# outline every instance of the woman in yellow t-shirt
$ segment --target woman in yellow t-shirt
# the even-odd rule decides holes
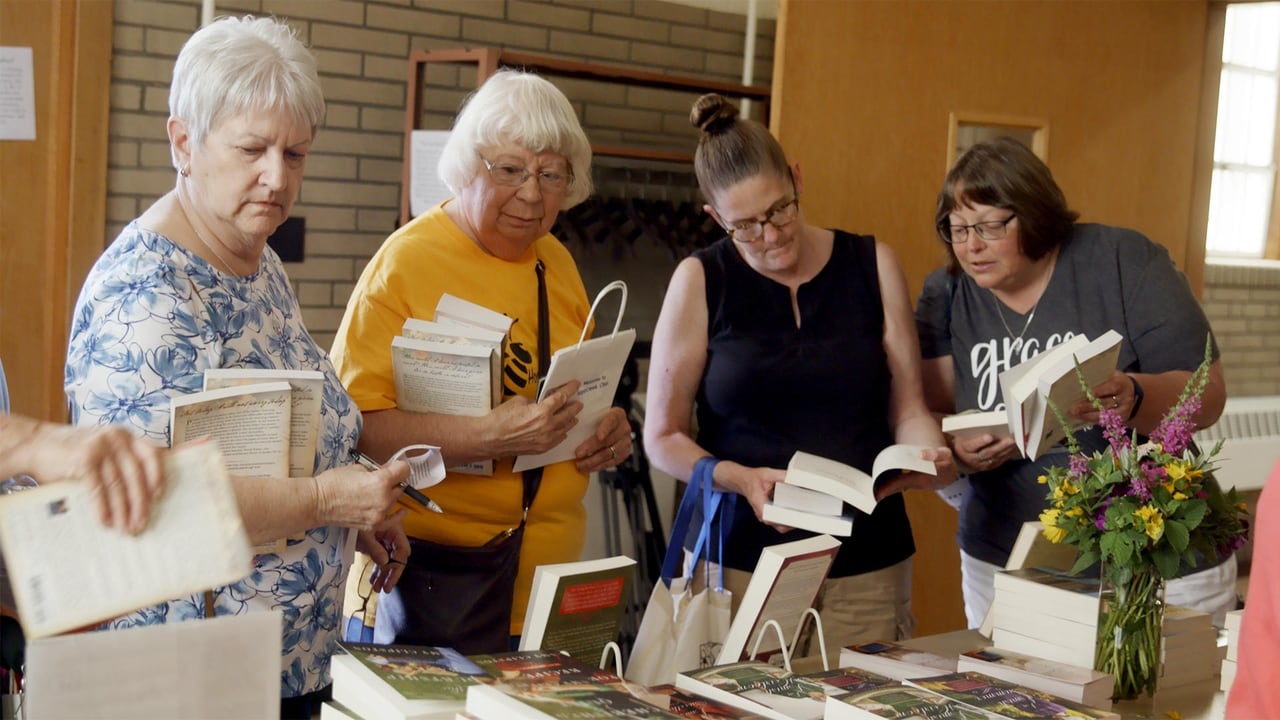
[[[549,82],[527,72],[499,71],[471,96],[457,119],[440,159],[439,173],[454,195],[390,235],[365,268],[350,299],[331,354],[340,376],[365,417],[359,448],[381,462],[400,448],[417,443],[438,445],[449,467],[494,460],[492,476],[453,473],[429,493],[446,513],[411,513],[404,521],[409,537],[454,546],[480,547],[521,521],[522,475],[511,470],[514,456],[548,451],[579,421],[575,382],[537,399],[539,265],[545,268],[550,353],[576,342],[590,310],[585,290],[572,256],[549,231],[559,211],[583,201],[591,192],[589,143],[566,97]],[[432,319],[439,299],[445,292],[501,313],[513,319],[503,364],[504,402],[479,417],[407,412],[398,407],[390,347],[406,318]],[[585,532],[584,498],[588,473],[618,465],[631,453],[630,428],[623,411],[614,407],[576,452],[576,460],[547,465],[527,518],[509,627],[512,637],[520,634],[535,566],[580,560]],[[467,646],[457,638],[424,637],[415,633],[412,601],[401,588],[379,599],[374,641]],[[406,572],[429,558],[415,551]]]

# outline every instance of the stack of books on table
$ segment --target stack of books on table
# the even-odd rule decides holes
[[[956,703],[986,713],[985,717],[1022,718],[1078,718],[1119,719],[1120,715],[1110,710],[1074,702],[1058,696],[994,678],[977,672],[962,672],[908,681],[908,685],[932,692]]]
[[[1218,632],[1212,623],[1212,616],[1207,613],[1170,605],[1165,607],[1162,629],[1161,650],[1161,673],[1157,683],[1158,687],[1175,687],[1214,677],[1220,669],[1222,658],[1217,645]]]
[[[1226,614],[1224,626],[1224,632],[1226,644],[1225,657],[1221,664],[1219,689],[1224,692],[1229,692],[1236,676],[1241,623],[1244,610],[1236,610]]]
[[[991,640],[995,648],[1085,668],[1093,667],[1100,605],[1098,580],[1067,575],[1063,572],[1037,568],[998,571],[994,577],[994,596],[988,620],[991,626]]]

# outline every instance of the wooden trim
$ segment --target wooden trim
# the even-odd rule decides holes
[[[518,67],[550,75],[619,83],[649,88],[683,91],[717,92],[727,96],[756,100],[762,103],[766,118],[772,110],[770,88],[686,76],[657,73],[618,66],[589,63],[494,48],[471,48],[428,51],[417,50],[409,53],[408,81],[400,211],[400,225],[406,224],[410,220],[411,134],[418,127],[422,103],[421,90],[426,64],[434,62],[473,63],[477,65],[477,85],[481,84],[501,67]],[[601,156],[681,162],[692,162],[692,154],[656,149],[592,143],[593,154]]]
[[[1273,200],[1269,217],[1267,235],[1263,251],[1263,259],[1280,259],[1280,102],[1277,102],[1275,125],[1275,135],[1273,143],[1273,173],[1272,177],[1273,185]]]
[[[1207,10],[1204,51],[1201,76],[1202,82],[1195,144],[1186,246],[1183,258],[1173,258],[1182,269],[1192,290],[1199,298],[1203,299],[1210,199],[1212,186],[1219,92],[1222,70],[1222,59],[1226,19],[1226,3],[1214,3],[1208,5]]]
[[[0,0],[0,44],[33,48],[36,140],[0,142],[0,165],[7,169],[0,183],[0,353],[5,360],[14,412],[45,420],[66,421],[63,372],[71,309],[85,275],[104,247],[108,107],[109,103],[113,4],[103,0],[51,0],[34,4],[25,0]]]
[[[949,171],[957,159],[955,152],[961,124],[1016,129],[1029,129],[1033,131],[1032,150],[1043,162],[1048,163],[1049,135],[1049,120],[1042,118],[959,111],[951,111],[949,115],[947,146],[947,160],[944,173]]]

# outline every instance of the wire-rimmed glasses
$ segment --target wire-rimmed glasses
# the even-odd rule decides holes
[[[525,167],[509,162],[501,160],[492,162],[481,155],[481,159],[494,183],[501,186],[516,187],[523,185],[533,173]],[[545,193],[563,194],[571,188],[574,180],[572,169],[567,172],[539,171],[536,176],[539,188]]]

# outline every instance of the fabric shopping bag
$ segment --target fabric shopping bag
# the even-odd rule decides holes
[[[655,585],[639,627],[625,674],[626,680],[648,686],[674,683],[677,673],[713,665],[730,627],[732,595],[718,579],[715,587],[693,587],[694,563],[709,560],[713,522],[718,509],[724,521],[718,525],[720,541],[728,531],[724,526],[732,515],[723,508],[737,499],[735,494],[712,490],[712,472],[718,460],[708,457],[698,461],[677,513],[659,581]],[[680,577],[674,576],[685,556],[684,543],[693,512],[700,499],[703,504],[703,522],[694,547]]]

